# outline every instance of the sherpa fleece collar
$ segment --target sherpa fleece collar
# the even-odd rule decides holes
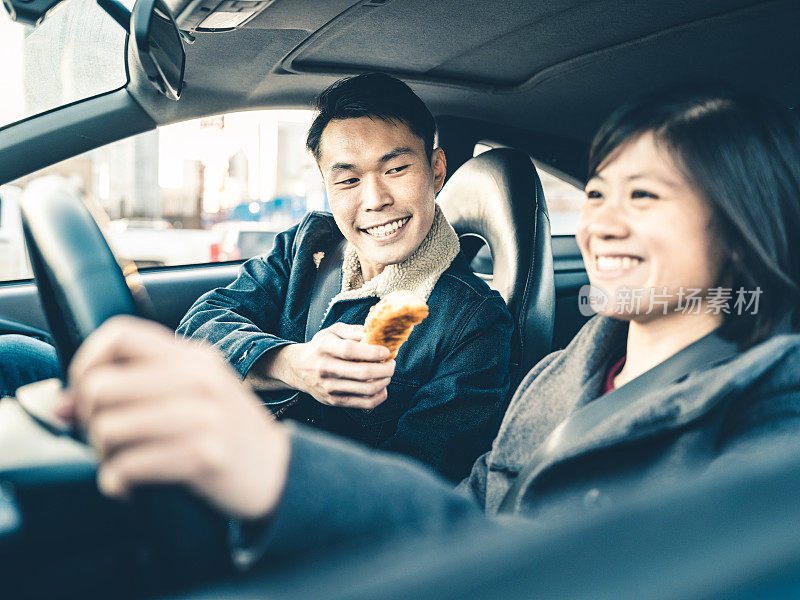
[[[440,276],[450,265],[460,250],[460,243],[457,235],[437,204],[431,228],[417,250],[401,263],[386,266],[380,274],[364,283],[356,247],[348,242],[344,251],[342,270],[342,289],[333,299],[331,305],[339,301],[375,297],[381,298],[398,289],[413,291],[427,301]]]

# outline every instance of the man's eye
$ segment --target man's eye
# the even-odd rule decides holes
[[[395,174],[400,172],[408,168],[409,165],[403,165],[388,170],[385,174]]]
[[[657,195],[652,193],[645,190],[636,189],[631,192],[631,199],[658,199]]]
[[[347,178],[349,179],[338,181],[334,184],[336,185],[350,185],[358,182],[360,180],[357,178]]]

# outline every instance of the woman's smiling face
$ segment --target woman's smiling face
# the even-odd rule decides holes
[[[581,216],[576,236],[592,286],[599,288],[612,300],[600,313],[642,322],[657,318],[675,310],[683,296],[698,288],[705,297],[707,289],[717,286],[721,260],[713,245],[710,208],[680,172],[665,149],[658,147],[652,133],[647,132],[627,142],[588,182],[586,188],[587,200]],[[640,305],[630,313],[620,310],[619,299],[632,297],[628,290],[639,290]],[[658,300],[654,304],[651,289]]]

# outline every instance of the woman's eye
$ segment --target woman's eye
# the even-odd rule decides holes
[[[595,190],[587,190],[586,193],[588,199],[598,199],[602,198],[602,195],[599,191]]]
[[[645,190],[633,190],[631,193],[631,199],[642,199],[646,198],[651,199],[658,199],[657,195],[652,193]]]
[[[409,165],[403,165],[388,170],[385,174],[395,174],[400,172],[408,168]]]

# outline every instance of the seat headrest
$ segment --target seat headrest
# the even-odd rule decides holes
[[[470,260],[477,250],[475,235],[488,244],[493,259],[493,286],[504,298],[515,321],[515,336],[512,360],[518,363],[522,376],[551,349],[555,302],[549,217],[540,180],[530,156],[518,150],[503,148],[491,150],[469,160],[456,170],[438,195],[437,201],[462,241],[462,249]]]

